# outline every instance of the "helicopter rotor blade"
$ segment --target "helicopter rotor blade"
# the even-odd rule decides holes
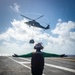
[[[32,19],[21,14],[20,13],[21,16],[30,20],[32,20]]]
[[[41,16],[35,19],[36,20],[44,16],[44,15]]]

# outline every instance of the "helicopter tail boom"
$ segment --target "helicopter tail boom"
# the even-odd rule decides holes
[[[50,29],[50,25],[49,25],[44,29]]]

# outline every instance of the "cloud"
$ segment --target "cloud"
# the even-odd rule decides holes
[[[3,52],[7,52],[5,51],[6,49],[8,53],[12,53],[15,52],[19,54],[19,50],[21,54],[21,50],[22,52],[22,54],[24,50],[26,52],[24,53],[31,52],[33,50],[33,47],[30,46],[29,41],[30,39],[34,39],[35,38],[37,42],[39,40],[37,36],[38,35],[43,33],[39,32],[42,30],[38,28],[33,29],[35,28],[34,27],[30,27],[23,22],[26,22],[28,20],[24,19],[20,21],[14,19],[12,23],[11,21],[12,27],[11,28],[9,27],[7,31],[1,34],[0,35],[0,41],[2,41],[0,44],[1,48],[0,46],[1,50],[3,50]],[[4,49],[3,47],[4,45]],[[31,48],[32,50],[30,50]]]
[[[60,19],[58,19],[58,23],[61,23],[63,21]]]
[[[66,22],[62,22],[62,21],[57,23],[55,28],[52,30],[51,31],[54,36],[53,36],[48,33],[44,32],[42,32],[43,30],[39,28],[34,27],[30,27],[24,23],[24,22],[28,21],[26,19],[20,20],[18,20],[14,19],[13,22],[11,22],[12,27],[9,27],[7,31],[1,34],[0,35],[0,42],[1,40],[0,45],[0,53],[9,53],[14,54],[12,53],[22,54],[31,52],[35,49],[33,49],[34,43],[33,45],[29,43],[30,38],[31,39],[34,39],[36,44],[38,42],[43,42],[44,47],[44,51],[47,52],[61,54],[65,53],[66,54],[71,54],[75,53],[75,45],[74,47],[75,43],[75,31],[72,31],[72,29],[75,29],[75,22],[70,21]],[[56,34],[59,36],[55,36]]]
[[[69,54],[73,53],[73,55],[75,51],[74,47],[75,48],[74,44],[75,46],[75,31],[70,31],[73,29],[75,29],[75,22],[69,21],[68,22],[64,22],[58,23],[60,22],[57,23],[55,29],[51,30],[52,34],[55,35],[59,35],[56,37],[52,36],[48,38],[51,38],[49,40],[51,41],[47,43],[49,44],[45,47],[48,49],[52,49],[51,52],[53,52],[58,53],[56,52],[61,53],[59,52]],[[50,47],[49,48],[49,46],[50,46]]]
[[[16,12],[20,13],[20,8],[19,10],[20,6],[16,3],[15,2],[13,6],[10,6],[11,9]]]
[[[64,41],[68,43],[73,42],[74,40],[75,43],[75,32],[74,32],[70,30],[75,29],[75,22],[70,21],[61,23],[58,25],[58,22],[55,29],[53,30],[52,31],[53,34],[58,34],[60,38],[64,39]],[[73,40],[73,41],[72,41],[72,40]]]

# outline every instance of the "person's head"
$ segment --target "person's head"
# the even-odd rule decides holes
[[[38,52],[39,51],[44,48],[42,45],[42,43],[38,43],[34,46],[34,50],[35,48]]]

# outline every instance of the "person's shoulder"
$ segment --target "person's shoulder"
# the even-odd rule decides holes
[[[33,53],[32,51],[32,54],[36,54],[35,50]]]
[[[43,53],[38,51],[36,52],[32,52],[32,55],[42,55]]]

